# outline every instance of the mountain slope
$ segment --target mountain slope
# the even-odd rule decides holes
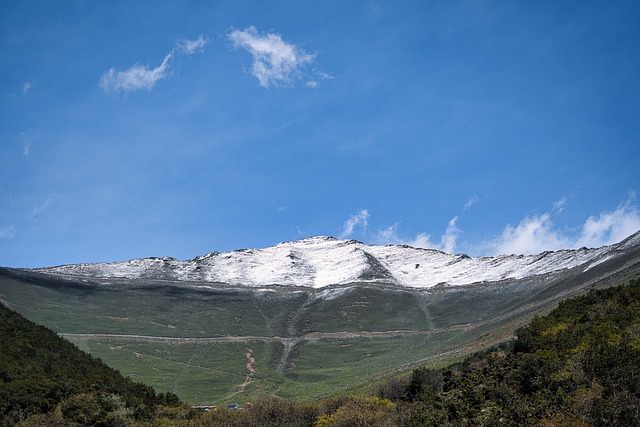
[[[381,395],[397,400],[405,417],[398,425],[430,425],[449,426],[472,425],[509,425],[640,426],[640,279],[634,279],[629,284],[590,292],[581,297],[564,301],[547,316],[537,317],[528,325],[517,331],[517,338],[512,345],[467,359],[463,363],[438,371],[417,368],[407,380],[391,382],[381,389]]]
[[[69,265],[34,270],[42,273],[107,278],[123,278],[134,279],[147,278],[171,280],[222,283],[237,286],[259,287],[272,285],[301,286],[320,288],[331,285],[361,282],[375,282],[415,288],[429,288],[440,284],[457,286],[480,282],[492,282],[509,279],[518,279],[578,267],[587,269],[614,256],[618,252],[640,243],[640,232],[618,244],[594,249],[564,250],[533,255],[506,255],[494,257],[471,258],[465,255],[450,255],[436,250],[420,249],[407,246],[371,246],[352,240],[339,240],[329,237],[314,237],[292,242],[286,242],[264,249],[249,249],[223,253],[214,252],[188,261],[181,261],[171,258],[147,258],[123,262]]]
[[[65,266],[37,270],[0,268],[0,299],[29,319],[49,327],[132,378],[176,394],[194,405],[250,400],[269,395],[305,399],[349,391],[424,362],[442,363],[512,337],[513,331],[537,313],[548,310],[563,299],[636,276],[640,273],[640,237],[635,235],[619,244],[597,249],[553,252],[532,256],[509,256],[478,259],[398,246],[372,247],[353,241],[319,238],[281,244],[270,248],[209,255],[185,262],[169,259],[148,259],[110,264]],[[241,281],[225,276],[237,271]]]
[[[250,411],[212,412],[200,419],[201,426],[260,426],[265,427],[358,426],[381,427],[438,426],[448,427],[471,426],[636,426],[640,425],[640,288],[640,280],[634,279],[628,284],[591,292],[584,296],[563,302],[547,316],[537,317],[528,325],[518,330],[517,339],[469,357],[444,369],[418,368],[405,377],[395,378],[377,389],[376,396],[350,396],[303,403],[272,399],[257,403]]]
[[[0,341],[2,345],[0,352],[0,426],[12,425],[19,420],[35,414],[50,412],[60,403],[77,395],[89,393],[118,396],[117,400],[121,399],[123,404],[132,414],[138,408],[146,407],[150,409],[159,403],[166,403],[168,398],[177,404],[177,398],[170,396],[158,396],[151,388],[140,383],[135,383],[100,361],[85,353],[47,328],[34,324],[0,303]],[[139,411],[138,416],[142,418],[143,414]]]

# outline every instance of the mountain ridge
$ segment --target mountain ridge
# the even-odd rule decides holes
[[[169,257],[154,257],[107,263],[73,264],[29,270],[46,274],[98,278],[140,279],[147,278],[210,283],[221,283],[234,286],[255,287],[275,285],[320,288],[332,285],[374,282],[409,288],[430,288],[438,285],[458,286],[520,278],[580,267],[586,270],[613,257],[618,252],[640,245],[640,231],[618,243],[598,248],[565,249],[530,255],[504,255],[474,258],[464,254],[448,254],[439,250],[418,248],[405,245],[369,245],[352,239],[343,240],[328,236],[318,236],[284,242],[262,249],[240,249],[228,252],[213,252],[184,261]]]
[[[617,244],[601,248],[568,250],[529,255],[476,258],[408,247],[376,247],[353,241],[325,238],[280,243],[276,247],[211,254],[186,262],[168,258],[134,260],[127,263],[74,265],[45,271],[0,268],[0,300],[33,321],[47,326],[134,379],[143,379],[161,391],[174,393],[192,404],[229,403],[237,400],[241,385],[243,399],[253,400],[269,394],[282,397],[315,398],[358,388],[419,364],[439,364],[511,338],[516,328],[537,314],[546,312],[563,299],[638,277],[640,273],[640,233]],[[257,373],[249,385],[244,384],[247,374],[248,348]],[[239,285],[201,280],[221,279],[239,272]],[[350,283],[313,287],[313,285],[345,280]],[[428,281],[416,281],[428,270]],[[281,284],[271,286],[265,277]],[[408,277],[401,278],[403,266]]]

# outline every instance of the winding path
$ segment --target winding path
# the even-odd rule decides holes
[[[398,336],[421,335],[430,335],[448,331],[456,331],[469,329],[479,325],[477,324],[461,324],[439,329],[417,330],[366,331],[319,332],[310,332],[297,337],[263,336],[229,336],[207,337],[177,337],[155,336],[128,334],[110,334],[100,333],[96,334],[74,333],[60,333],[57,335],[67,338],[104,339],[118,339],[136,341],[156,341],[176,343],[180,344],[193,343],[212,343],[235,342],[239,343],[260,342],[275,342],[282,343],[286,348],[304,341],[313,341],[327,339],[384,338]]]

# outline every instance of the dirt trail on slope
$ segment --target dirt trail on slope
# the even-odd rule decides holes
[[[278,336],[231,336],[209,337],[170,337],[124,334],[93,334],[71,333],[58,333],[59,336],[70,338],[103,339],[119,339],[135,341],[155,341],[177,343],[223,343],[234,342],[238,343],[259,342],[278,342],[284,344],[289,344],[292,340],[296,342],[307,341],[313,341],[325,339],[349,339],[402,336],[415,335],[430,335],[448,331],[465,330],[479,326],[488,322],[466,323],[443,328],[418,330],[363,331],[321,332],[310,332],[294,338],[285,338]]]
[[[245,356],[247,360],[246,367],[248,372],[243,383],[232,388],[231,392],[224,398],[228,399],[237,394],[244,392],[247,386],[252,382],[255,371],[255,359],[253,356],[253,350],[250,348],[246,348]]]
[[[253,350],[249,348],[247,348],[246,356],[248,361],[247,362],[246,367],[248,371],[248,373],[245,378],[245,380],[241,387],[242,387],[242,391],[249,384],[251,383],[254,372],[255,374],[255,369],[254,365],[255,363],[255,359],[253,356]]]

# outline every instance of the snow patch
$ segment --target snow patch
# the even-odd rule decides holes
[[[327,288],[320,291],[316,294],[316,298],[322,299],[327,301],[335,299],[352,291],[352,287],[330,287],[332,288]]]
[[[328,286],[351,284],[363,281],[389,283],[403,287],[428,288],[438,285],[455,286],[509,279],[518,279],[581,266],[587,270],[615,256],[616,252],[640,244],[640,233],[617,245],[593,249],[564,250],[531,255],[503,255],[495,257],[473,258],[463,254],[451,255],[440,251],[393,245],[383,246],[368,245],[354,240],[341,240],[323,236],[282,243],[263,249],[246,249],[223,253],[214,252],[191,260],[181,261],[171,258],[149,258],[110,263],[68,265],[35,270],[43,273],[101,278],[144,279],[218,283],[257,288],[264,292],[270,285],[296,286],[326,289],[318,297],[334,298],[337,292],[347,292],[342,289]],[[372,274],[372,265],[378,266]]]

